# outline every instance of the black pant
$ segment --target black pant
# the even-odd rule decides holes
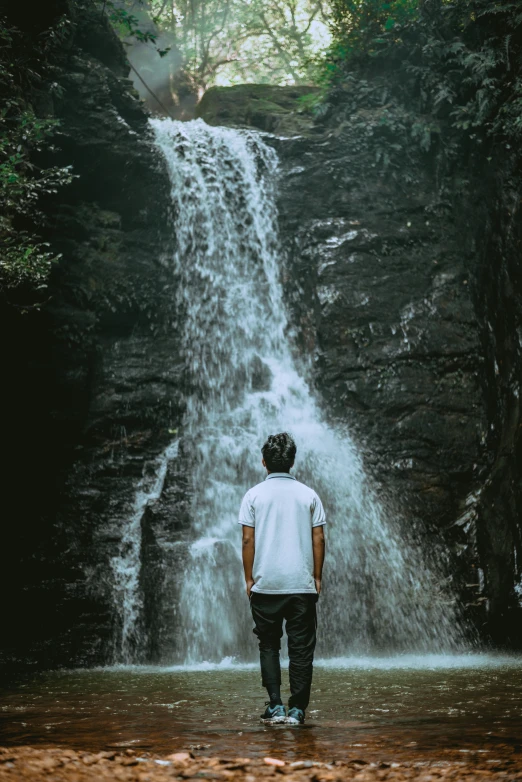
[[[288,707],[298,707],[304,711],[309,704],[313,667],[313,659],[316,641],[316,629],[317,625],[316,610],[317,594],[291,594],[275,595],[252,592],[250,603],[255,626],[253,631],[259,640],[261,672],[263,685],[268,688],[272,684],[281,684],[280,655],[280,640],[283,634],[283,620],[286,620],[286,630],[288,638],[289,672],[291,695]]]

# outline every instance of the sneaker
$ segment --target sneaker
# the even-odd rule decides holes
[[[286,711],[284,706],[279,704],[274,706],[270,706],[270,702],[267,702],[267,707],[263,715],[261,715],[261,722],[265,724],[275,724],[284,723],[286,720]]]
[[[288,715],[285,721],[288,724],[292,724],[296,725],[300,724],[304,724],[305,720],[305,712],[297,707],[293,707],[289,709]]]

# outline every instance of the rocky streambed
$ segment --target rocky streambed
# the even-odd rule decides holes
[[[266,778],[276,780],[284,777],[290,782],[368,782],[388,780],[418,780],[424,782],[459,779],[474,780],[509,780],[522,779],[522,759],[521,755],[501,757],[493,761],[477,758],[462,760],[449,759],[375,761],[370,757],[349,757],[331,763],[303,760],[289,762],[273,757],[258,758],[232,757],[195,757],[193,752],[174,752],[168,755],[141,754],[129,748],[123,752],[107,751],[93,753],[55,747],[40,749],[20,747],[15,749],[0,748],[0,780],[37,780],[46,779],[67,782],[86,782],[115,779],[124,781],[155,782],[196,779],[251,782]]]

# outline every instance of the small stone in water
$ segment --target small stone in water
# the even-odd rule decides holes
[[[41,767],[47,770],[52,770],[62,765],[62,761],[56,758],[47,757],[42,760],[37,761],[40,766]]]
[[[268,765],[277,766],[277,767],[281,767],[285,765],[285,762],[279,759],[275,758],[266,757],[262,760]]]
[[[195,756],[190,752],[178,752],[170,755],[165,759],[176,762],[182,762],[190,760]]]
[[[242,758],[238,758],[231,762],[227,763],[224,769],[226,772],[242,770],[246,770],[247,765],[250,763],[250,759]]]

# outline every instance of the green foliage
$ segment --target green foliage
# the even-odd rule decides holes
[[[200,96],[210,86],[249,83],[288,84],[309,84],[314,82],[318,73],[317,52],[326,48],[330,41],[328,0],[107,0],[105,6],[111,20],[123,38],[140,52],[136,62],[154,79],[160,69],[154,58],[168,54],[169,72],[165,72],[165,82],[175,86],[176,82],[193,95]],[[148,45],[148,57],[142,47],[136,47],[136,42]]]
[[[11,289],[21,286],[27,286],[38,291],[47,287],[47,280],[52,264],[58,260],[60,256],[49,252],[49,243],[37,243],[35,236],[19,231],[16,237],[9,237],[4,245],[0,258],[1,271],[3,287]]]
[[[403,76],[396,82],[402,84],[405,95],[418,97],[418,114],[432,118],[428,122],[444,121],[460,139],[480,143],[488,137],[502,139],[514,145],[518,143],[522,134],[522,80],[519,75],[522,62],[522,5],[508,0],[403,0],[389,3],[382,0],[334,0],[334,43],[329,52],[325,69],[331,86],[342,85],[353,69],[399,69]],[[426,130],[415,131],[422,148],[428,147]]]
[[[334,33],[334,44],[330,53],[330,60],[336,61],[345,60],[360,56],[375,55],[396,42],[402,27],[417,19],[418,15],[418,0],[332,0],[332,25]]]
[[[51,263],[58,258],[46,249],[47,245],[40,242],[36,234],[20,229],[20,224],[40,225],[43,219],[38,202],[42,195],[56,193],[58,187],[71,181],[70,167],[62,168],[55,167],[39,168],[31,160],[31,154],[42,151],[47,145],[47,140],[56,131],[56,120],[45,120],[37,118],[31,109],[25,107],[21,101],[11,100],[0,111],[0,202],[2,209],[0,220],[0,236],[3,244],[0,253],[0,284],[9,287],[15,287],[21,284],[33,283],[41,287],[49,273]]]
[[[57,132],[57,120],[38,118],[25,96],[35,83],[42,84],[42,69],[38,73],[34,68],[35,61],[44,64],[46,52],[37,49],[31,53],[32,62],[25,53],[23,37],[19,31],[0,22],[0,87],[5,97],[0,114],[0,289],[7,290],[23,286],[39,290],[45,286],[52,264],[58,257],[41,238],[39,231],[44,221],[39,205],[41,198],[57,192],[58,188],[70,182],[72,178],[70,167],[42,167],[35,162],[38,154],[52,149],[51,137]],[[50,46],[47,38],[45,47]]]
[[[150,43],[155,44],[159,35],[151,29],[143,29],[143,19],[141,19],[133,13],[112,0],[103,0],[102,4],[102,10],[106,12],[111,23],[118,34],[123,39],[131,38],[141,43]],[[157,53],[161,56],[165,56],[169,50],[156,48]],[[137,0],[132,5],[144,6],[144,0]]]
[[[311,92],[298,97],[296,101],[299,106],[300,111],[305,113],[316,114],[317,108],[321,105],[324,98],[323,94],[320,92]]]

